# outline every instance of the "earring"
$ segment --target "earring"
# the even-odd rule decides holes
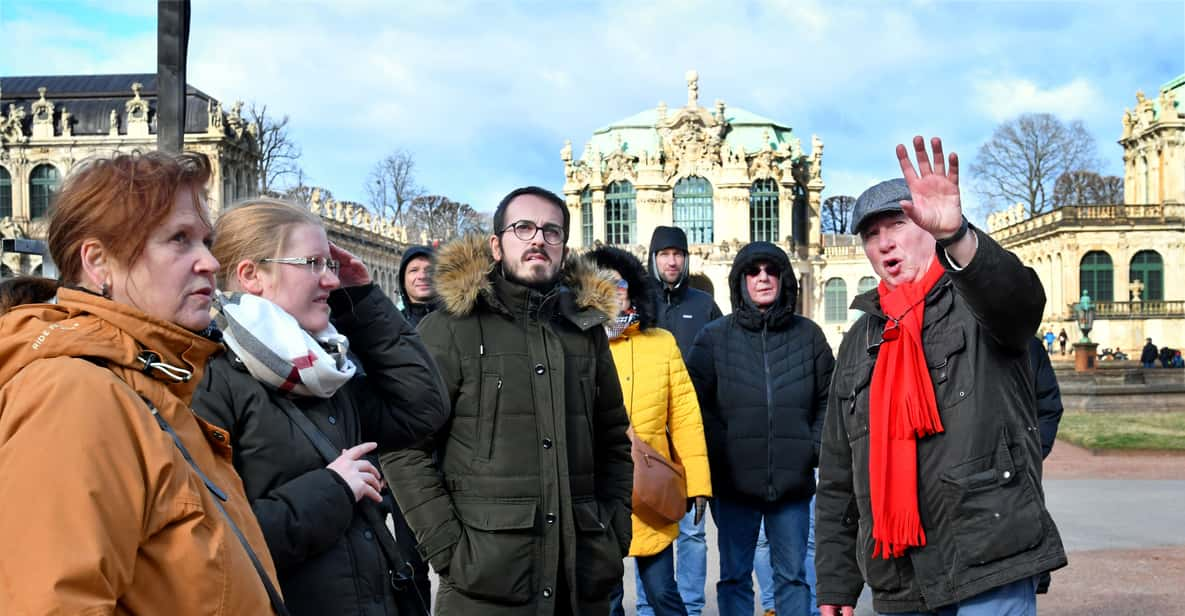
[[[110,299],[111,295],[110,283],[108,281],[104,281],[101,286],[100,290],[100,294],[105,298]]]

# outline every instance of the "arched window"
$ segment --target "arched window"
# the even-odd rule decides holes
[[[591,189],[586,187],[580,194],[581,214],[581,225],[583,245],[587,247],[593,245],[593,218],[592,193]]]
[[[1100,251],[1091,251],[1084,256],[1080,264],[1080,283],[1079,296],[1083,290],[1088,293],[1093,302],[1109,302],[1114,301],[1113,286],[1113,271],[1112,260],[1106,252]]]
[[[1129,271],[1129,280],[1133,282],[1139,279],[1144,285],[1139,299],[1147,301],[1159,301],[1164,299],[1164,283],[1163,260],[1160,254],[1153,250],[1143,250],[1136,253],[1131,260]]]
[[[754,181],[750,189],[750,203],[749,218],[750,241],[759,241],[778,242],[778,215],[779,199],[778,186],[775,180],[771,178]]]
[[[616,181],[607,186],[605,202],[605,242],[612,245],[628,245],[634,243],[636,219],[635,204],[635,189],[629,181]]]
[[[876,288],[878,284],[877,280],[871,276],[866,276],[859,279],[857,294],[862,294],[867,292]]]
[[[59,186],[60,178],[57,168],[49,164],[41,164],[34,168],[30,176],[30,218],[35,219],[44,218],[48,213],[52,198]]]
[[[0,218],[11,217],[13,213],[12,208],[12,199],[11,176],[8,170],[0,166]]]
[[[826,281],[824,288],[824,317],[827,322],[845,322],[848,317],[848,306],[846,282],[840,278],[832,278]]]
[[[711,185],[705,178],[692,176],[679,180],[674,187],[673,223],[684,230],[688,237],[689,244],[713,243],[713,206]]]

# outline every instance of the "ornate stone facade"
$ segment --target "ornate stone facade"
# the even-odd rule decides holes
[[[62,180],[80,160],[119,152],[156,149],[155,74],[137,75],[97,75],[58,77],[0,77],[0,237],[45,239],[48,203]],[[257,127],[243,116],[243,102],[235,102],[227,112],[221,102],[189,85],[184,139],[185,149],[206,154],[214,170],[208,190],[209,204],[214,217],[229,203],[256,195],[256,162],[259,155],[254,137]],[[364,259],[376,280],[393,296],[398,296],[396,280],[401,255],[407,243],[405,233],[390,221],[373,216],[361,205],[322,199],[317,189],[307,206],[323,218],[331,240]],[[3,275],[40,273],[41,257],[6,253],[0,266]]]
[[[1124,180],[1125,204],[1185,203],[1185,107],[1180,99],[1185,92],[1185,74],[1163,85],[1156,100],[1146,98],[1142,91],[1136,93],[1135,110],[1125,109],[1122,119],[1122,133],[1119,142],[1124,148]]]
[[[804,152],[799,139],[787,126],[717,101],[711,109],[699,105],[699,77],[695,70],[686,73],[687,105],[672,110],[664,103],[594,132],[577,159],[569,140],[559,154],[564,166],[564,193],[572,214],[572,246],[589,246],[599,242],[623,245],[644,256],[654,227],[675,224],[689,233],[693,271],[702,271],[712,279],[718,304],[727,312],[729,305],[727,274],[736,251],[755,238],[779,243],[792,257],[796,269],[806,281],[801,308],[810,317],[816,299],[811,296],[822,265],[822,239],[819,211],[824,183],[822,177],[822,140],[813,136],[810,152]]]

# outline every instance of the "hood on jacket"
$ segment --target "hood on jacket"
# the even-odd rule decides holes
[[[427,246],[418,245],[409,247],[404,253],[399,268],[398,278],[397,282],[403,306],[406,307],[412,303],[405,287],[405,272],[410,262],[414,259],[420,257],[424,257],[432,261],[433,257],[433,250]]]
[[[495,296],[493,281],[496,263],[491,252],[488,235],[470,234],[442,246],[436,254],[434,285],[442,310],[456,316],[465,316],[471,313],[481,300],[492,306],[500,306],[501,302]],[[616,288],[611,276],[597,267],[593,261],[568,255],[560,272],[560,284],[570,290],[574,304],[580,309],[598,310],[608,319],[617,314]]]
[[[144,372],[165,383],[177,396],[187,399],[196,387],[208,358],[220,348],[218,344],[172,323],[152,318],[133,308],[82,290],[62,288],[57,292],[57,304],[33,304],[14,307],[0,319],[0,387],[4,386],[26,366],[36,360],[63,357],[81,357],[137,372]],[[155,354],[154,369],[147,369],[142,358],[146,350]],[[170,375],[191,374],[189,379],[180,380]]]
[[[667,248],[675,248],[682,251],[685,257],[689,257],[688,241],[685,233],[681,228],[670,226],[657,226],[653,232],[649,248],[648,265],[650,274],[660,287],[666,284],[661,277],[656,262],[656,254]],[[689,273],[690,258],[685,258],[684,266],[679,278],[672,286],[676,288],[682,287],[687,281]]]
[[[655,297],[651,289],[652,281],[639,259],[631,253],[616,247],[604,246],[587,253],[584,258],[592,259],[598,268],[612,270],[629,284],[628,292],[630,301],[637,312],[639,327],[644,330],[654,326],[657,318],[657,312],[655,304]]]
[[[775,326],[784,322],[794,313],[797,297],[797,278],[786,253],[774,244],[767,242],[751,242],[739,251],[736,256],[729,274],[730,298],[732,310],[743,325],[760,327],[763,320]],[[743,272],[751,265],[762,260],[772,263],[780,268],[782,273],[779,279],[780,287],[777,301],[763,314],[748,298]]]

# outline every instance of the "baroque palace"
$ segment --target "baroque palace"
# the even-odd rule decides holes
[[[0,77],[0,237],[45,239],[49,207],[63,177],[77,164],[89,157],[156,148],[155,74],[148,74]],[[227,112],[219,101],[191,85],[187,87],[184,149],[207,155],[214,171],[209,190],[209,206],[214,217],[228,204],[257,194],[256,163],[260,157],[255,137],[258,128],[243,116],[243,103],[235,102]],[[380,286],[397,297],[396,277],[406,238],[402,228],[369,213],[362,205],[323,199],[315,189],[307,206],[322,218],[330,239],[365,260]],[[6,252],[0,261],[3,278],[18,274],[41,274],[42,256]]]
[[[857,237],[820,233],[823,141],[813,135],[809,153],[789,126],[716,101],[712,110],[699,106],[699,77],[693,70],[687,74],[687,106],[671,110],[665,103],[595,131],[577,160],[569,140],[561,151],[565,179],[564,194],[573,213],[572,245],[590,246],[597,242],[623,246],[646,258],[650,235],[656,225],[677,225],[687,232],[691,249],[691,270],[710,278],[716,301],[726,313],[730,308],[727,274],[736,251],[751,240],[774,241],[789,253],[799,280],[799,312],[821,324],[834,348],[860,313],[848,307],[855,295],[876,287],[877,281]],[[1185,346],[1185,286],[1171,284],[1185,272],[1185,109],[1178,100],[1185,85],[1185,74],[1163,86],[1154,101],[1137,92],[1135,109],[1123,112],[1121,144],[1124,149],[1125,203],[1099,206],[1066,206],[1033,218],[1019,207],[989,217],[988,232],[1038,272],[1048,294],[1042,331],[1065,329],[1074,341],[1080,337],[1072,309],[1084,290],[1098,306],[1092,339],[1102,346],[1137,352],[1149,336],[1159,345]]]

